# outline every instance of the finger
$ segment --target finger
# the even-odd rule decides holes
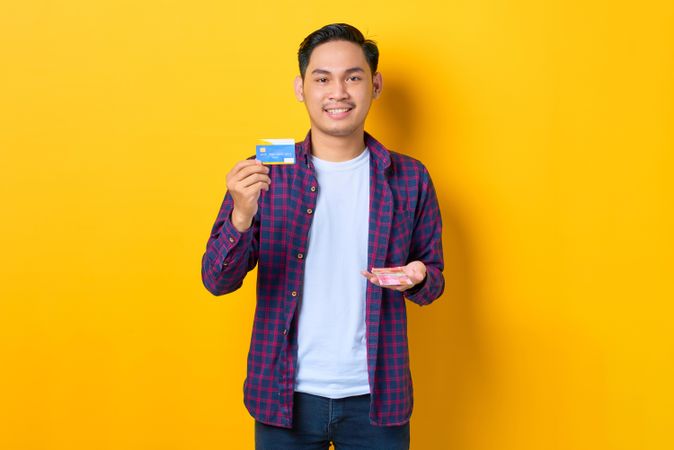
[[[228,180],[227,184],[227,188],[235,192],[241,192],[245,191],[248,187],[253,186],[259,182],[263,182],[268,185],[271,183],[271,178],[266,175],[267,174],[257,173],[249,176],[245,178],[236,180]]]
[[[403,272],[410,278],[417,275],[417,271],[416,267],[409,265],[407,265],[402,267]]]
[[[362,270],[361,273],[364,276],[372,283],[377,286],[380,286],[377,277],[367,271]]]
[[[238,161],[230,171],[228,175],[235,175],[243,169],[247,167],[254,166],[262,166],[261,162],[256,160],[252,160],[246,159],[248,160]]]
[[[424,265],[421,269],[416,262],[413,262],[403,267],[404,273],[411,279],[415,285],[422,281],[425,276]]]
[[[243,162],[238,163],[232,171],[227,175],[227,179],[229,183],[235,183],[255,173],[261,173],[265,174],[269,173],[269,168],[263,165],[258,161],[250,161],[248,160]],[[244,165],[239,166],[239,164],[243,164],[245,162],[249,163]]]
[[[269,184],[263,181],[259,182],[245,188],[241,191],[244,196],[249,197],[257,197],[257,196],[261,190],[268,190]]]
[[[255,174],[268,174],[270,170],[267,166],[259,165],[250,165],[240,169],[240,170],[230,177],[232,182],[237,182],[241,180],[245,179]]]
[[[407,274],[410,281],[410,284],[417,284],[422,281],[423,277],[424,276],[420,273],[416,271]]]
[[[271,183],[271,179],[268,175],[260,173],[256,173],[248,176],[245,178],[239,181],[237,186],[243,189],[247,188],[256,184],[262,182],[268,185]]]
[[[367,278],[373,280],[371,279],[378,280],[376,276],[373,274],[365,270],[364,270],[360,272],[362,273],[361,274]]]

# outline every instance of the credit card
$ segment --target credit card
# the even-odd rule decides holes
[[[372,267],[371,273],[377,277],[378,281],[381,286],[393,286],[412,285],[413,283],[404,271],[402,267],[378,268]]]
[[[295,143],[294,139],[259,139],[256,148],[256,159],[261,161],[265,164],[295,164]]]

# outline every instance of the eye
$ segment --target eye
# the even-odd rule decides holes
[[[354,76],[349,77],[348,80],[351,81],[360,81],[361,79],[361,77],[359,76],[354,75]]]
[[[328,79],[326,77],[316,78],[316,82],[320,84],[324,84],[327,83]]]

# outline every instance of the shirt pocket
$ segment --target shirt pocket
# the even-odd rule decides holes
[[[387,266],[399,266],[406,265],[410,249],[414,215],[413,211],[405,210],[394,210],[391,227],[387,259]]]

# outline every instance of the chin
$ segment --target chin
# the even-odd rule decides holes
[[[356,132],[360,127],[346,126],[341,126],[337,127],[333,126],[328,126],[326,127],[318,127],[321,132],[328,135],[336,137],[342,137],[349,136]]]
[[[327,136],[338,137],[345,137],[350,136],[357,132],[360,128],[360,127],[351,123],[333,123],[322,121],[315,121],[311,120],[311,128]]]
[[[335,130],[328,130],[327,134],[337,137],[349,136],[353,134],[356,130],[352,129],[339,129]]]

